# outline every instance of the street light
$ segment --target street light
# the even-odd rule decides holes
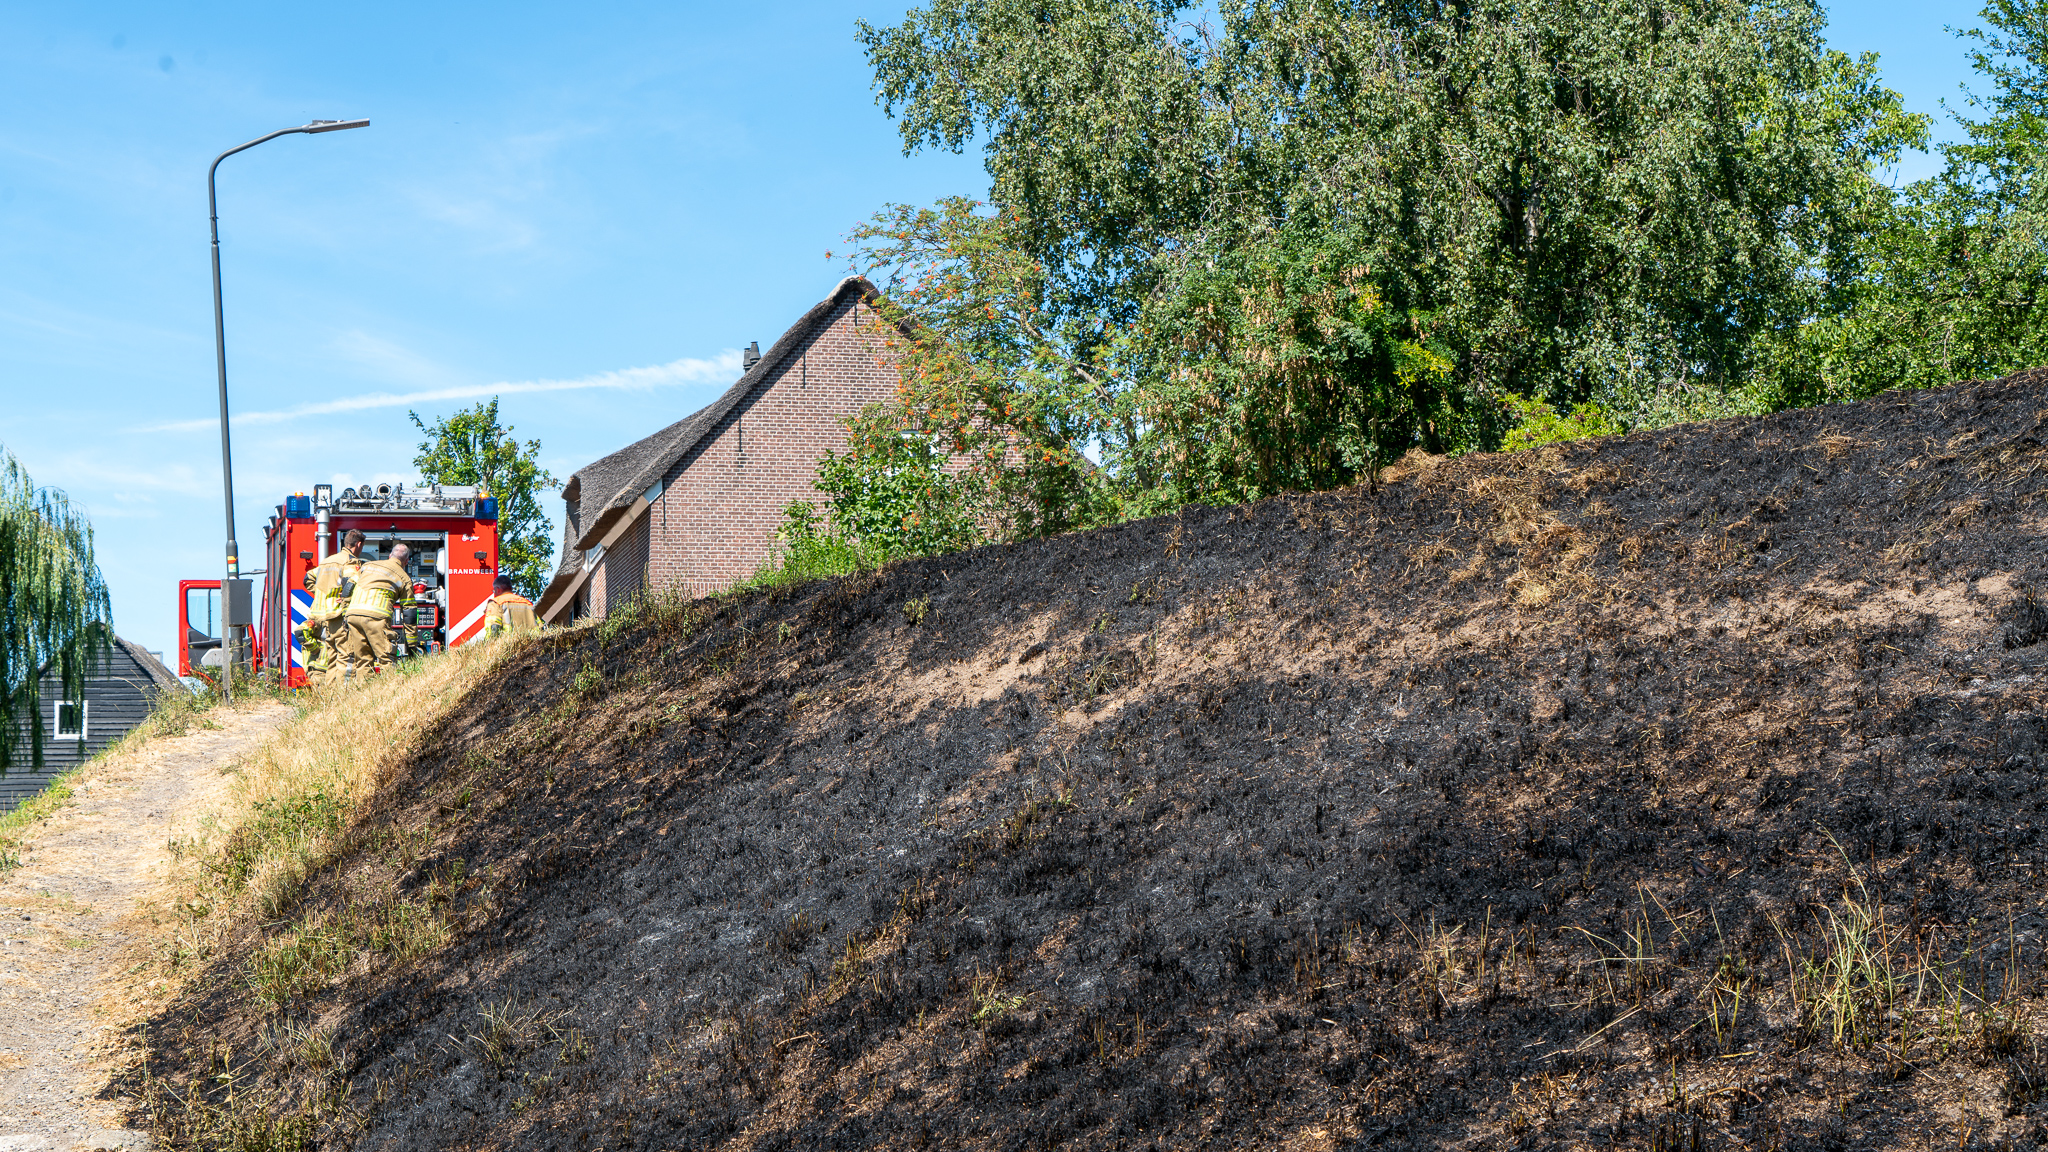
[[[316,134],[369,126],[369,119],[315,120],[300,126],[277,130],[224,152],[209,167],[208,184],[213,280],[213,292],[223,465],[223,483],[226,520],[226,572],[221,591],[225,664],[222,669],[224,698],[232,700],[232,670],[238,658],[234,627],[227,625],[230,596],[239,571],[232,487],[229,419],[215,175],[219,164],[230,156],[284,135],[299,133]]]

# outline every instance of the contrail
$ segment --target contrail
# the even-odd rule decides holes
[[[280,423],[306,417],[389,407],[409,407],[436,401],[461,400],[494,395],[552,392],[593,389],[650,389],[669,385],[726,381],[737,377],[741,366],[741,353],[729,348],[712,359],[684,358],[661,365],[617,370],[574,379],[513,382],[454,387],[398,394],[376,393],[302,405],[290,409],[238,413],[230,418],[236,426]],[[219,427],[216,418],[165,423],[142,428],[138,431],[163,432],[204,430]]]

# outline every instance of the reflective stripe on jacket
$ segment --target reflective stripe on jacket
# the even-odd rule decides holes
[[[356,579],[355,587],[347,605],[347,614],[351,617],[364,616],[389,619],[395,604],[410,587],[410,576],[402,568],[387,559],[364,564]]]
[[[356,578],[363,564],[353,553],[342,551],[332,554],[314,570],[315,583],[313,601],[308,610],[308,621],[325,623],[338,619],[348,611],[349,598],[340,591],[343,580]]]
[[[348,615],[373,615],[389,618],[395,602],[395,592],[387,586],[359,581],[348,603]]]
[[[343,614],[349,602],[348,598],[342,596],[338,586],[316,594],[307,614],[307,622],[325,623]]]

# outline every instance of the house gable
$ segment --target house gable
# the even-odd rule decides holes
[[[847,434],[843,419],[866,406],[895,398],[898,374],[874,325],[873,309],[861,297],[849,297],[822,316],[812,316],[791,355],[663,477],[662,494],[648,511],[650,580],[658,587],[679,586],[691,595],[704,595],[749,577],[770,559],[786,506],[795,501],[817,501],[816,467],[826,452],[844,448]]]
[[[819,458],[845,442],[844,416],[894,397],[897,377],[885,343],[874,331],[876,291],[857,276],[846,280],[786,332],[724,396],[698,412],[579,471],[564,488],[566,509],[563,558],[539,604],[541,617],[557,624],[582,615],[601,615],[650,587],[678,587],[693,596],[711,592],[747,577],[769,559],[784,508],[793,500],[818,498],[812,486]]]

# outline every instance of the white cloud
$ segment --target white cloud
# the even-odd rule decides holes
[[[576,142],[605,133],[603,124],[567,122],[544,129],[498,137],[469,153],[469,167],[451,174],[438,185],[410,185],[400,189],[421,217],[482,238],[482,252],[505,252],[536,247],[544,240],[541,228],[523,212],[529,205],[546,201],[562,161],[559,153]]]
[[[408,407],[439,401],[472,399],[486,396],[605,389],[642,391],[683,384],[728,383],[739,376],[742,359],[738,349],[727,349],[711,359],[683,358],[661,365],[623,369],[567,380],[546,380],[446,387],[403,393],[369,393],[278,410],[239,413],[231,419],[235,426],[279,424],[307,417],[383,408]],[[133,430],[145,432],[187,432],[218,428],[217,420],[201,419],[166,423]]]
[[[151,464],[137,459],[133,454],[110,451],[87,450],[23,458],[32,476],[65,492],[73,502],[91,504],[95,515],[102,514],[107,503],[151,505],[158,494],[190,500],[219,492],[217,471],[210,477],[194,465],[174,460]]]
[[[366,369],[387,381],[409,385],[415,389],[426,390],[459,386],[461,374],[441,363],[396,343],[361,331],[349,331],[334,338],[330,346],[337,355]]]
[[[494,200],[451,196],[428,190],[415,190],[410,195],[416,210],[425,218],[488,237],[490,241],[482,250],[488,252],[512,251],[533,246],[539,237],[539,230],[528,221]]]

